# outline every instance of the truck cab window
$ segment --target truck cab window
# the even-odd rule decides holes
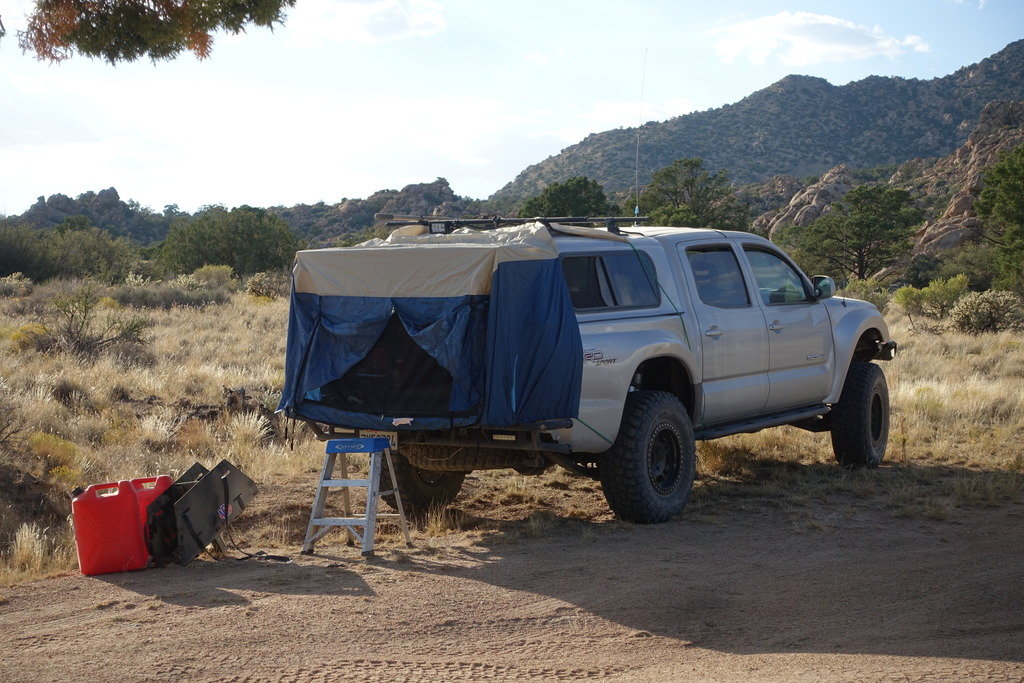
[[[765,304],[778,304],[808,302],[810,298],[805,288],[803,280],[793,267],[778,256],[767,251],[745,247],[744,250],[752,269],[762,299]]]
[[[621,251],[595,255],[567,256],[562,258],[562,268],[574,308],[580,310],[603,308],[637,308],[656,307],[661,303],[653,263],[647,254],[630,251]]]
[[[703,303],[710,306],[725,308],[750,306],[750,301],[742,274],[736,257],[731,248],[724,246],[693,248],[687,250],[687,257],[694,279],[698,296]]]

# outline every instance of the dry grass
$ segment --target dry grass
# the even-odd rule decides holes
[[[901,344],[896,360],[883,364],[889,385],[893,411],[887,460],[878,471],[846,471],[834,465],[829,437],[786,427],[701,443],[698,449],[698,478],[691,507],[701,515],[713,515],[729,509],[769,505],[808,506],[844,493],[869,505],[890,507],[897,515],[943,521],[954,517],[961,508],[1020,500],[1024,494],[1024,334],[1008,332],[976,336],[940,331],[914,331],[904,321],[894,321],[892,334]]]
[[[257,300],[238,293],[225,302],[200,309],[145,310],[152,323],[144,352],[111,353],[87,362],[71,355],[43,353],[24,343],[22,332],[39,323],[37,306],[0,308],[0,399],[20,421],[15,436],[0,444],[13,461],[58,488],[157,474],[177,475],[197,460],[209,465],[227,457],[260,483],[301,481],[302,496],[309,494],[324,451],[301,430],[292,451],[264,416],[224,412],[223,387],[248,387],[249,395],[275,408],[283,377],[287,300]],[[846,471],[834,465],[828,436],[785,427],[700,444],[697,479],[687,517],[712,523],[728,511],[786,507],[797,532],[828,532],[836,509],[889,508],[895,515],[941,521],[955,518],[963,508],[1020,502],[1024,488],[1024,334],[1007,332],[975,336],[912,330],[904,321],[894,321],[893,333],[901,345],[896,360],[885,364],[894,410],[887,465],[873,472]],[[466,488],[453,508],[432,512],[419,532],[422,543],[435,548],[454,536],[468,543],[546,536],[566,528],[589,540],[598,528],[615,526],[596,483],[555,469],[535,478],[508,471],[478,472],[468,477]],[[60,570],[70,563],[69,531],[12,526],[7,538],[0,538],[3,580]],[[289,496],[272,502],[294,506],[287,520],[269,513],[257,524],[243,528],[249,542],[288,547],[297,544],[309,501]],[[365,470],[366,462],[353,458],[353,474]]]
[[[75,566],[76,561],[70,529],[52,529],[42,528],[34,523],[25,523],[18,529],[0,563],[0,584],[7,584],[22,580],[69,571]]]

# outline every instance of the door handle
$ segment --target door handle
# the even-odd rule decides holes
[[[776,331],[784,329],[784,324],[777,320],[776,320],[769,324],[767,329],[771,330]]]
[[[705,336],[713,338],[717,338],[723,334],[723,331],[714,326],[705,331]]]

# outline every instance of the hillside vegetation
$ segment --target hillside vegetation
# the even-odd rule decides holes
[[[659,122],[649,122],[640,127],[640,184],[645,184],[654,171],[684,157],[703,158],[711,170],[725,169],[737,183],[763,181],[778,173],[802,177],[819,174],[840,163],[859,168],[898,163],[915,158],[944,156],[966,140],[984,105],[991,100],[1024,99],[1024,41],[1017,41],[990,57],[945,77],[925,80],[873,76],[838,87],[820,78],[790,75],[736,103]],[[540,192],[547,184],[583,175],[598,181],[611,193],[622,192],[633,184],[637,128],[626,128],[597,133],[526,169],[490,198],[496,202],[521,201]]]

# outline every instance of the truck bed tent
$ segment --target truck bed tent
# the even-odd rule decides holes
[[[408,229],[397,231],[386,240],[373,240],[353,247],[299,251],[293,273],[284,386],[280,409],[290,416],[346,427],[383,430],[435,430],[474,425],[504,427],[546,420],[577,417],[582,371],[582,348],[579,330],[551,236],[540,222],[484,231],[461,229],[446,235],[410,234]]]

